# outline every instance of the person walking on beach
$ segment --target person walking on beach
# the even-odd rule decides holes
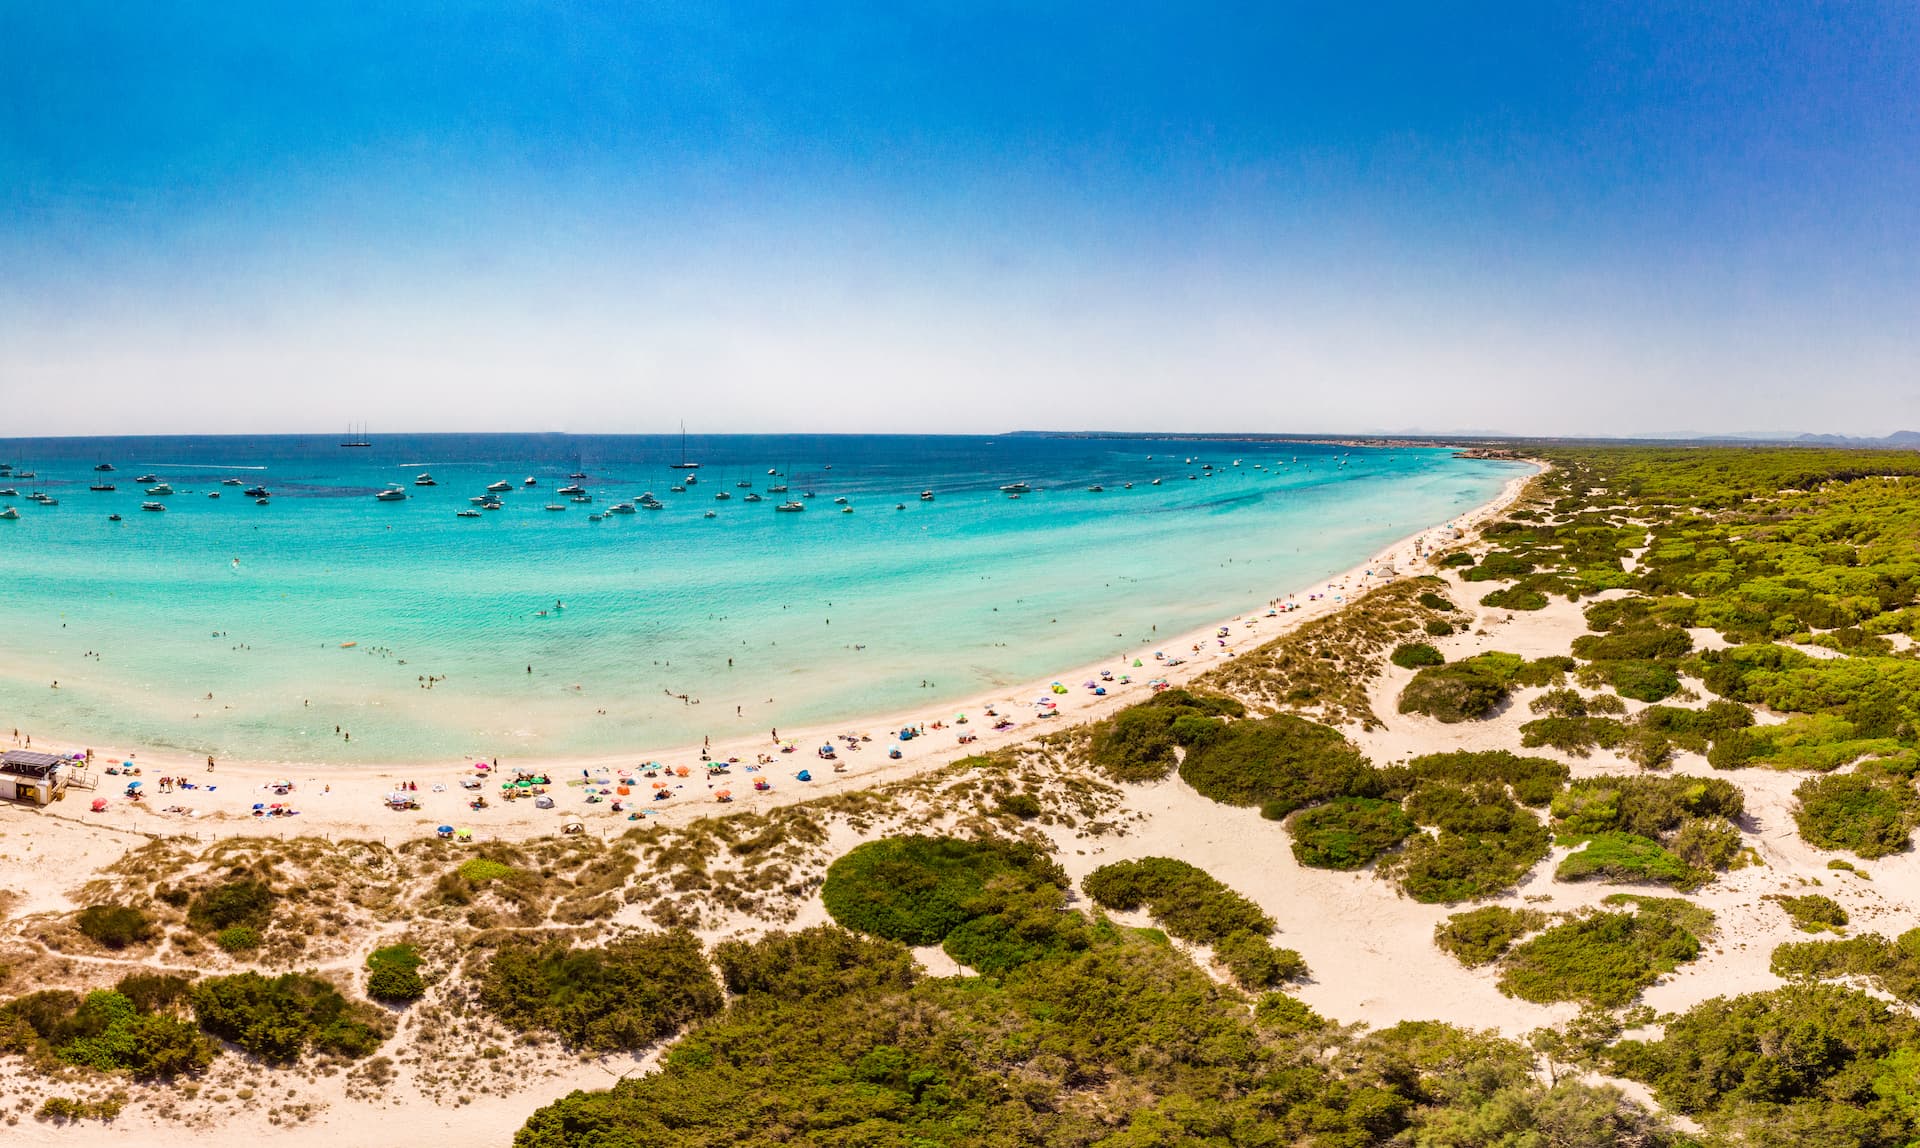
[[[213,756],[209,755],[207,759],[207,772],[213,772],[215,768],[215,761]]]

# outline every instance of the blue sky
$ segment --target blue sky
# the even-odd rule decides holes
[[[1879,433],[1920,423],[1920,10],[1911,5],[738,5],[52,5],[0,0],[0,396],[14,433],[328,429],[353,418],[396,429],[756,430],[998,430],[1016,427],[1287,431],[1486,428],[1533,433],[1803,430]]]

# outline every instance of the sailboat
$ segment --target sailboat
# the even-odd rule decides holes
[[[681,427],[681,461],[669,465],[671,469],[682,470],[695,470],[700,467],[700,463],[696,461],[688,461],[686,447],[686,429],[683,421]]]
[[[366,448],[372,446],[367,436],[366,425],[362,424],[357,433],[350,422],[346,438],[338,445],[344,448]]]

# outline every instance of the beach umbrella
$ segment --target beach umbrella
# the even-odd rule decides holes
[[[137,780],[126,783],[129,790],[141,788],[143,784],[143,782]]]
[[[92,802],[92,812],[104,812],[108,807],[108,802],[103,798],[95,798]]]
[[[653,789],[662,789],[667,788],[667,783],[659,781],[655,781],[651,783]]]
[[[131,767],[135,764],[131,759],[120,762],[123,767]]]
[[[436,832],[443,834],[450,834],[454,832],[454,828],[449,825],[441,825],[437,827]]]
[[[470,840],[472,837],[472,830],[464,827],[456,830],[456,837],[461,840]]]
[[[721,790],[716,793],[716,800],[731,800],[731,790]]]

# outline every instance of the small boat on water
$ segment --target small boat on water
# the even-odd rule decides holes
[[[683,485],[679,485],[677,484],[669,487],[670,493],[685,493],[687,488]]]
[[[686,445],[686,431],[684,421],[681,425],[681,458],[679,462],[670,464],[670,469],[681,470],[697,470],[701,464],[696,461],[690,461],[687,456]]]
[[[588,476],[583,472],[573,472],[568,475],[569,479],[577,481],[583,480]]]
[[[213,499],[217,499],[221,497],[221,493],[218,491],[210,491],[205,493],[207,498]]]
[[[1151,481],[1151,485],[1156,486],[1161,485],[1161,478],[1156,478]]]
[[[684,484],[688,486],[698,485],[699,476],[692,474],[688,474],[683,480]]]
[[[584,493],[571,496],[570,501],[577,504],[582,503],[593,503],[593,496]]]
[[[146,511],[162,512],[167,509],[164,503],[150,501],[142,503],[141,510]]]
[[[635,506],[631,503],[622,502],[610,507],[608,513],[615,514],[634,514],[636,510]]]
[[[537,486],[537,479],[533,476],[526,476],[523,480],[523,486],[528,487],[532,487]]]
[[[649,510],[659,510],[664,508],[664,504],[656,499],[649,501],[643,500],[638,504],[641,508]]]
[[[37,473],[31,470],[22,470],[15,473],[12,477],[23,479],[32,479],[37,477]]]
[[[545,511],[565,511],[568,507],[564,504],[558,503],[549,503],[544,506]]]
[[[833,500],[836,505],[844,505],[848,503],[848,499],[841,495]]]
[[[787,493],[790,487],[785,483],[767,487],[769,493]]]
[[[6,488],[0,488],[0,497],[19,497],[18,493],[15,488],[10,487]]]
[[[512,489],[511,483],[504,481],[499,481],[488,485],[485,489],[492,492],[504,492]]]
[[[9,506],[0,511],[0,520],[16,520],[20,517],[17,509],[13,507]]]
[[[142,483],[151,483],[159,481],[156,474],[149,473],[137,476],[136,481]]]
[[[906,504],[902,503],[898,503],[896,506],[896,511],[904,511],[906,508]]]
[[[111,483],[96,483],[89,486],[89,490],[95,492],[112,492],[116,490],[115,484]]]
[[[791,513],[802,512],[806,509],[804,503],[792,500],[781,503],[775,507],[776,512],[787,513]]]
[[[732,496],[728,491],[723,490],[716,493],[715,498],[717,500],[730,500]]]
[[[1098,484],[1094,484],[1087,488],[1088,492],[1092,492],[1096,493],[1104,491],[1104,487]]]
[[[712,519],[717,517],[717,511],[709,510],[704,513],[703,518]]]
[[[226,478],[221,480],[222,485],[231,486],[244,486],[244,480],[237,478]]]
[[[269,498],[263,495],[254,499],[256,505],[263,506],[269,505]]]
[[[95,465],[93,469],[97,472],[111,472],[116,469],[113,464],[104,462]]]
[[[849,514],[854,512],[854,508],[850,505],[843,505],[840,511],[844,514]]]
[[[919,499],[924,502],[930,502],[935,500],[935,495],[933,491],[929,490],[924,490],[919,494]]]
[[[571,483],[556,490],[557,494],[570,496],[585,493],[584,488],[578,484]]]
[[[1025,482],[1017,482],[1005,485],[999,488],[1001,492],[1009,494],[1020,494],[1029,492],[1031,488],[1029,484]]]
[[[119,522],[123,520],[121,515],[117,513],[113,513],[108,516],[108,521],[113,522]]]
[[[751,489],[752,485],[751,481],[747,480],[740,480],[735,483],[737,488]]]
[[[456,517],[465,518],[477,518],[481,517],[481,512],[473,509],[467,509],[456,512]]]
[[[173,488],[168,484],[163,482],[148,488],[145,493],[154,496],[162,496],[171,495],[175,493]]]
[[[430,474],[424,472],[416,476],[414,483],[415,486],[427,487],[436,486],[437,482]]]
[[[754,503],[764,501],[763,497],[758,493],[750,492],[744,497],[744,501]]]
[[[386,488],[374,495],[375,500],[386,502],[396,502],[405,500],[409,497],[404,488],[397,484],[389,484]]]

